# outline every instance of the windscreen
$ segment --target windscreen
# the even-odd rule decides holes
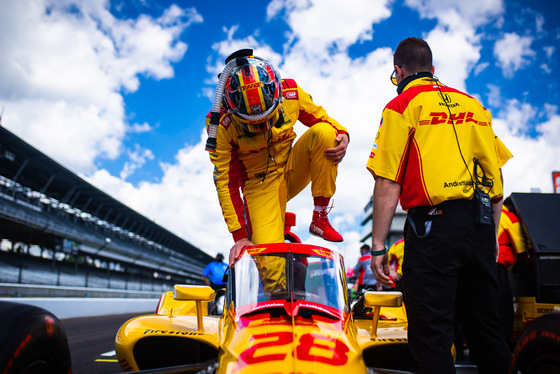
[[[275,301],[294,301],[299,300],[326,305],[341,311],[347,311],[346,304],[343,267],[339,256],[332,256],[332,252],[324,251],[325,255],[317,255],[306,253],[295,253],[289,252],[252,254],[246,253],[236,264],[230,275],[229,295],[228,305],[233,301],[236,308],[261,305],[265,303],[271,304]],[[249,311],[251,308],[242,308]]]

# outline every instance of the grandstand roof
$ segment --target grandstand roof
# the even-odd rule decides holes
[[[23,186],[84,212],[88,213],[113,225],[137,234],[149,240],[186,255],[200,262],[210,262],[212,257],[171,232],[155,223],[89,183],[36,149],[0,125],[0,175],[5,177]]]

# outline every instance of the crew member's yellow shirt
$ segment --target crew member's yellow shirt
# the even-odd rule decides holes
[[[494,134],[491,115],[476,99],[455,89],[445,86],[431,78],[419,78],[410,82],[403,92],[385,106],[377,135],[366,167],[375,177],[379,176],[399,183],[402,187],[400,199],[402,208],[406,210],[418,206],[432,206],[448,200],[469,199],[473,198],[474,156],[478,159],[484,170],[489,183],[485,189],[493,200],[502,197],[503,191],[500,175],[500,169],[512,155],[503,143]],[[450,118],[449,111],[453,114],[453,124]],[[478,174],[482,178],[482,171],[479,167]]]

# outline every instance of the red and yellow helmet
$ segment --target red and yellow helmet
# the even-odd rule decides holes
[[[223,101],[236,122],[240,124],[244,130],[250,133],[259,133],[267,131],[273,126],[278,117],[282,98],[281,87],[281,78],[277,71],[265,60],[258,57],[250,56],[246,58],[246,63],[236,67],[232,70],[226,81],[223,96]]]

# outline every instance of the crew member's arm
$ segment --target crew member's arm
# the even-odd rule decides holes
[[[211,286],[211,284],[209,278],[208,278],[204,276],[203,277],[204,281],[207,286]]]
[[[400,184],[391,180],[377,176],[373,194],[373,216],[372,239],[372,252],[383,250],[385,247],[385,243],[390,227],[398,202],[401,190]],[[380,283],[387,286],[393,285],[389,277],[390,273],[390,268],[388,264],[388,255],[385,253],[384,255],[372,256],[371,261],[371,268],[375,278]]]

